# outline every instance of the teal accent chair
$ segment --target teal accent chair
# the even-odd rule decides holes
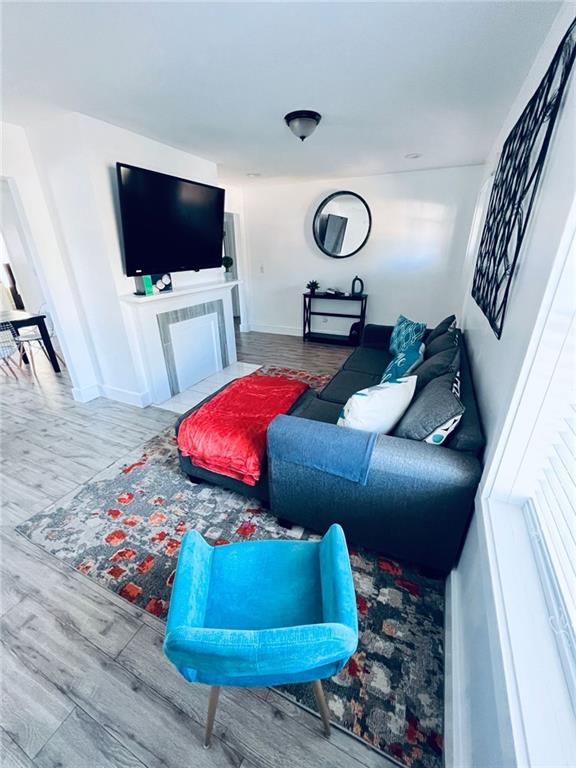
[[[329,715],[320,680],[337,675],[357,648],[358,634],[355,594],[349,557],[343,530],[339,525],[332,525],[321,541],[262,540],[212,547],[195,530],[184,537],[178,561],[168,617],[164,645],[165,654],[188,682],[211,685],[204,746],[209,746],[221,686],[256,687],[311,682],[323,722],[325,734],[329,736]]]

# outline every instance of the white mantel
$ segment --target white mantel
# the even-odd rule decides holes
[[[239,284],[239,280],[233,280],[229,281],[216,281],[194,284],[187,286],[176,288],[171,291],[153,294],[148,296],[135,295],[134,293],[121,295],[119,300],[132,304],[139,304],[155,301],[169,301],[175,297],[197,293],[205,293],[211,290],[225,288],[230,288]]]
[[[220,369],[226,364],[236,363],[235,332],[231,296],[231,290],[239,281],[220,281],[202,284],[196,284],[149,296],[123,295],[120,298],[135,364],[138,370],[144,395],[142,405],[159,404],[169,399],[174,394],[174,363],[167,364],[166,347],[171,345],[169,328],[183,321],[190,322],[186,314],[196,314],[201,304],[211,306],[210,314],[199,315],[207,321],[211,320],[214,328],[222,326],[219,337],[215,329],[213,341],[205,323],[199,327],[205,335],[200,342],[196,335],[190,335],[190,359],[186,361],[193,369],[195,355],[199,358],[204,350],[197,345],[214,344],[213,355],[214,364]],[[179,352],[177,356],[168,352],[168,358],[172,361],[177,357],[182,364],[182,335],[179,333]],[[177,319],[172,313],[179,313],[183,316]]]

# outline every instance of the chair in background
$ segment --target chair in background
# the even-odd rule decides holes
[[[38,345],[49,361],[50,359],[44,345],[39,331],[32,328],[21,329],[17,341],[20,347],[20,367],[22,364],[22,359],[24,354],[28,355],[35,377],[36,373],[32,347],[33,343]],[[45,326],[51,339],[55,336],[54,326],[46,304],[43,304],[36,314],[45,316]],[[62,366],[66,367],[65,362],[55,349],[54,351],[56,356]]]
[[[16,341],[17,336],[14,328],[11,323],[5,322],[0,322],[0,362],[5,373],[10,373],[16,379],[18,379],[18,369],[16,365],[12,365],[12,357],[19,352],[19,347]]]
[[[337,675],[356,650],[358,641],[357,611],[351,567],[343,530],[339,525],[332,525],[321,541],[266,540],[211,546],[194,530],[186,534],[181,547],[170,605],[164,645],[165,654],[188,682],[211,685],[204,745],[209,747],[221,686],[261,687],[311,682],[327,738],[330,733],[329,712],[320,680]]]

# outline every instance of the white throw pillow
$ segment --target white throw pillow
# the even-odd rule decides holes
[[[409,376],[361,390],[353,394],[344,406],[337,423],[340,426],[367,431],[381,433],[388,433],[392,431],[407,409],[414,394],[417,376]]]

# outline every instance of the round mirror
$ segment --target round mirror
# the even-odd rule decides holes
[[[347,191],[340,191],[330,195],[320,204],[314,216],[313,225],[313,233],[315,241],[322,252],[334,258],[346,258],[358,252],[366,243],[371,229],[371,214],[368,206],[364,199],[355,193]]]

